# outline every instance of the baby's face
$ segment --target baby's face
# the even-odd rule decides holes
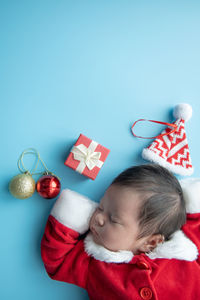
[[[140,202],[140,196],[138,192],[134,192],[133,189],[122,187],[115,185],[111,185],[108,189],[105,194],[101,200],[99,205],[93,214],[90,221],[90,229],[92,233],[94,241],[99,244],[112,251],[123,250],[127,250],[131,251],[136,254],[140,246],[141,240],[136,240],[139,233],[138,215]]]

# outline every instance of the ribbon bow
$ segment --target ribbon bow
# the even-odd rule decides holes
[[[90,171],[91,170],[96,166],[101,167],[101,161],[99,161],[101,154],[101,152],[96,152],[90,148],[90,146],[87,148],[85,145],[81,144],[77,146],[73,146],[73,147],[71,151],[73,153],[74,157],[74,159],[80,161],[80,163],[76,170],[81,173],[82,173],[85,167],[86,165]]]

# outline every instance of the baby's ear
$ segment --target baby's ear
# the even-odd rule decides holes
[[[160,234],[156,234],[146,237],[139,250],[143,252],[147,252],[147,253],[151,251],[155,248],[156,248],[159,243],[163,243],[164,241],[164,236]]]

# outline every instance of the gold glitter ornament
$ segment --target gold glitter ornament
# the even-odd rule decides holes
[[[31,175],[27,172],[25,172],[25,173],[14,176],[11,180],[9,186],[10,193],[16,198],[21,199],[26,199],[32,196],[35,190],[35,182]]]

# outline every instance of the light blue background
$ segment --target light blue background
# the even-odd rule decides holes
[[[62,188],[68,187],[88,196],[97,202],[114,177],[126,167],[144,162],[141,158],[141,150],[149,144],[149,140],[134,139],[130,131],[131,124],[138,118],[146,118],[169,122],[173,121],[172,112],[174,106],[181,102],[191,103],[193,110],[193,117],[186,125],[186,131],[193,163],[195,169],[194,176],[199,176],[200,170],[199,153],[200,101],[200,6],[199,1],[130,1],[126,0],[116,1],[67,1],[62,0],[6,1],[0,0],[0,53],[1,145],[1,158],[0,244],[0,299],[5,300],[17,299],[26,300],[88,299],[87,292],[72,285],[53,281],[46,275],[40,255],[40,242],[47,218],[55,199],[47,201],[36,194],[25,201],[13,198],[8,191],[8,183],[13,176],[19,173],[16,164],[19,156],[23,150],[29,147],[35,147],[49,168],[61,178]],[[88,179],[65,166],[64,162],[70,149],[81,132],[112,150],[95,181]],[[148,136],[159,134],[163,127],[159,125],[153,125],[146,123],[142,131]],[[29,156],[25,160],[29,165],[34,158]]]

